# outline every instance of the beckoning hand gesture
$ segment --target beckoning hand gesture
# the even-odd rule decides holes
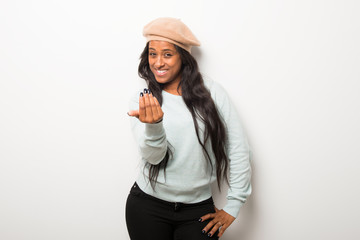
[[[132,110],[128,112],[128,115],[133,117],[137,117],[141,122],[146,123],[156,123],[161,121],[163,117],[164,114],[158,101],[152,94],[149,89],[145,89],[143,90],[145,91],[140,93],[139,102],[139,110]]]

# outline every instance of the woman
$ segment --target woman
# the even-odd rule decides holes
[[[130,192],[126,207],[126,218],[129,234],[132,240],[148,239],[165,240],[218,239],[237,217],[239,210],[251,192],[250,178],[249,147],[235,110],[224,90],[213,81],[204,81],[199,71],[197,63],[190,53],[192,46],[200,46],[199,42],[189,29],[180,20],[171,18],[158,18],[145,26],[143,33],[147,40],[147,44],[140,58],[139,74],[149,86],[131,101],[129,115],[133,117],[131,121],[133,131],[139,146],[144,167]],[[225,208],[221,210],[215,208],[211,195],[211,184],[216,181],[219,187],[223,180],[230,184]]]

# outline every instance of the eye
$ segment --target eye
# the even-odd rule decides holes
[[[156,56],[156,53],[152,52],[151,53],[150,51],[149,56]]]
[[[170,57],[174,56],[170,53],[165,53],[164,56],[169,58]]]

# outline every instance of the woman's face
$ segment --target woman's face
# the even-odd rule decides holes
[[[181,79],[181,65],[182,65],[179,53],[177,52],[174,44],[164,41],[149,41],[149,54],[148,59],[150,68],[155,77],[157,82],[165,84],[164,90],[169,89],[173,90],[177,89],[177,87]]]

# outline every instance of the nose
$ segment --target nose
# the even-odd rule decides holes
[[[155,63],[156,64],[154,64],[157,69],[162,68],[160,67],[164,66],[164,61],[162,57],[163,56],[157,56]]]

